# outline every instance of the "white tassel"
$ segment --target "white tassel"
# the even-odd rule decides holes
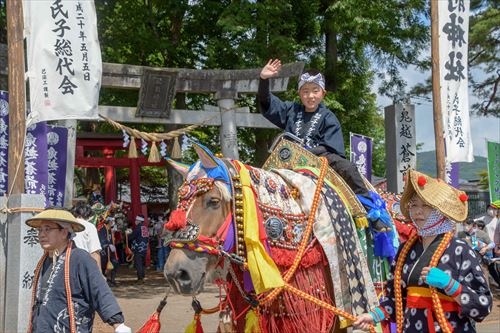
[[[141,151],[144,156],[147,156],[148,154],[148,144],[146,140],[145,142],[145,140],[141,138]]]
[[[125,148],[129,145],[130,141],[130,137],[126,131],[124,130],[122,130],[123,134],[123,147]]]
[[[160,153],[162,157],[166,157],[167,155],[167,145],[164,141],[163,139],[160,144]]]

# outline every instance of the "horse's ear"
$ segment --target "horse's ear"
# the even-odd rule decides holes
[[[210,150],[206,147],[197,142],[193,142],[193,147],[198,155],[202,165],[204,169],[212,169],[218,167],[217,159]]]
[[[166,159],[169,164],[184,177],[185,179],[187,175],[190,167],[189,165],[179,162],[167,157]]]

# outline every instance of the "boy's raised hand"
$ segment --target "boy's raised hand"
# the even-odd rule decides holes
[[[264,79],[268,79],[278,74],[278,73],[281,68],[281,61],[278,59],[270,59],[267,64],[263,67],[260,74],[260,78]]]

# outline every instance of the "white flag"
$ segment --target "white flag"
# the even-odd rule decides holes
[[[98,102],[102,71],[102,65],[100,49],[97,33],[97,23],[94,0],[24,0],[23,5],[27,43],[28,74],[30,91],[30,105],[31,111],[27,120],[28,125],[41,121],[67,119],[98,119]]]
[[[473,149],[470,128],[468,97],[468,29],[470,0],[448,0],[446,1],[438,1],[439,5],[438,15],[439,19],[439,55],[441,98],[444,134],[446,145],[446,162],[473,162]]]

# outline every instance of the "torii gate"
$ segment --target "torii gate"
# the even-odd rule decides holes
[[[220,126],[220,138],[222,154],[233,159],[238,159],[236,128],[241,127],[264,128],[277,128],[259,114],[249,112],[247,108],[235,108],[235,100],[240,93],[253,94],[257,93],[260,69],[234,70],[201,70],[166,68],[155,68],[139,66],[103,63],[102,87],[125,89],[140,89],[143,82],[143,76],[146,70],[170,73],[176,74],[175,93],[203,93],[214,94],[219,108],[211,108],[202,112],[189,110],[171,110],[170,117],[154,117],[140,116],[136,114],[137,108],[133,107],[99,106],[99,113],[118,122],[139,123],[171,124],[184,125],[201,123],[208,119],[212,119],[205,125]],[[277,77],[271,79],[270,89],[274,92],[281,92],[286,91],[288,83],[290,77],[300,75],[305,65],[302,61],[289,64],[285,64]],[[220,117],[213,117],[220,114]]]
[[[239,93],[252,94],[257,94],[260,69],[236,70],[201,70],[162,68],[104,63],[103,68],[102,86],[107,88],[130,89],[143,89],[145,73],[173,73],[176,78],[173,93],[213,93],[217,101],[218,107],[207,106],[205,110],[199,111],[172,109],[168,117],[148,116],[135,107],[99,106],[99,113],[118,122],[186,125],[203,123],[212,126],[220,126],[220,138],[221,150],[224,156],[234,159],[239,159],[237,140],[237,127],[266,128],[277,128],[259,113],[250,113],[248,108],[235,108],[235,100]],[[276,78],[271,79],[270,85],[271,91],[276,92],[286,91],[290,77],[301,75],[304,65],[301,61],[284,65]],[[141,212],[139,180],[139,168],[133,168],[130,178],[135,180],[131,186],[131,196],[132,216]]]

